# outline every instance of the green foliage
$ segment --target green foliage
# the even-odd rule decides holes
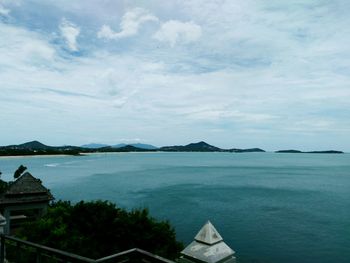
[[[0,194],[4,193],[7,189],[9,185],[9,183],[4,181],[0,179]]]
[[[23,173],[23,172],[27,170],[27,167],[26,167],[22,165],[20,165],[16,171],[14,173],[14,178],[16,179],[20,177]]]
[[[19,231],[19,236],[27,240],[92,258],[98,258],[113,254],[136,247],[169,258],[176,258],[183,247],[182,243],[176,241],[175,232],[168,222],[156,220],[150,216],[147,209],[133,210],[129,212],[123,209],[115,207],[115,204],[105,201],[86,202],[82,201],[74,205],[69,202],[58,201],[50,206],[46,215],[37,221],[25,224]]]

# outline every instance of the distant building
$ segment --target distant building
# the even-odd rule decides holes
[[[49,190],[43,186],[41,180],[34,177],[29,173],[27,172],[19,177],[16,181],[12,183],[4,194],[0,196],[0,211],[6,219],[5,234],[9,234],[12,229],[12,226],[17,222],[23,220],[28,220],[39,217],[45,213],[48,205],[50,201],[54,199]]]

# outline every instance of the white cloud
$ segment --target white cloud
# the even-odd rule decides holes
[[[75,25],[64,18],[59,26],[60,31],[62,36],[65,40],[66,43],[68,47],[71,51],[78,51],[77,40],[78,35],[79,37],[80,32],[80,28]]]
[[[97,35],[98,35],[98,38],[102,38],[111,39],[115,38],[116,33],[110,28],[111,27],[107,25],[103,25]]]
[[[6,38],[0,38],[1,53],[0,60],[0,68],[2,67],[8,71],[12,69],[19,72],[27,69],[31,69],[46,64],[51,64],[54,59],[56,51],[48,42],[46,38],[39,34],[17,27],[0,23],[0,36],[6,36]],[[15,81],[10,81],[9,84],[17,82]],[[17,74],[13,74],[13,77],[16,78]]]
[[[153,21],[153,22],[157,22],[158,18],[150,13],[146,10],[141,8],[135,8],[125,13],[120,24],[121,31],[117,32],[113,31],[108,25],[103,25],[99,32],[97,34],[98,38],[114,39],[118,39],[133,36],[137,34],[142,24]]]
[[[0,16],[8,16],[8,15],[10,12],[10,10],[6,8],[0,3]]]
[[[197,110],[193,112],[185,113],[188,118],[192,120],[199,120],[215,122],[222,121],[226,121],[239,122],[243,123],[243,122],[252,124],[253,123],[267,123],[277,118],[278,117],[268,114],[264,114],[256,112],[252,113],[248,112],[242,112],[237,110],[233,110],[223,109],[222,107],[213,105],[210,107],[201,107]]]
[[[86,43],[86,52],[78,57],[61,57],[56,45],[50,41],[52,29],[45,23],[47,16],[31,17],[35,30],[0,22],[0,42],[0,110],[4,137],[15,138],[13,130],[26,130],[27,136],[49,137],[48,141],[59,140],[65,144],[74,137],[83,143],[93,135],[95,141],[113,141],[118,138],[151,138],[156,144],[171,143],[181,143],[185,140],[211,138],[213,143],[232,141],[232,146],[240,140],[249,147],[265,138],[269,145],[279,137],[279,146],[293,144],[297,134],[308,132],[325,145],[333,142],[329,138],[339,138],[338,143],[350,150],[350,143],[348,139],[350,106],[349,50],[349,17],[347,13],[336,15],[327,8],[306,8],[274,1],[270,3],[251,1],[209,1],[190,0],[161,2],[157,5],[148,2],[143,4],[144,9],[132,9],[122,16],[125,6],[114,1],[112,5],[96,2],[90,13],[82,12],[80,3],[74,1],[74,12],[67,7],[64,12],[78,16],[84,14],[89,22],[80,20],[90,37],[76,39],[79,34],[76,26],[67,21],[62,22],[62,27],[72,28],[66,34],[75,36],[67,37],[61,32],[70,50],[76,50]],[[158,46],[153,42],[134,41],[132,50],[120,44],[117,49],[112,41],[101,45],[93,40],[96,36],[93,25],[104,25],[99,34],[100,38],[117,39],[140,34],[145,22],[159,20],[154,13],[164,22],[148,24],[156,27],[154,38],[167,44]],[[27,25],[12,5],[3,5],[11,9],[17,24]],[[113,31],[109,26],[120,15],[121,19],[120,30]],[[166,47],[195,42],[195,45],[184,45],[175,52]],[[220,130],[220,136],[210,134],[211,130]],[[51,2],[60,7],[59,1]],[[39,8],[37,3],[31,8]],[[62,17],[61,11],[56,17]],[[108,12],[107,18],[102,15]],[[40,119],[41,123],[35,124]]]
[[[154,34],[154,38],[162,42],[167,42],[173,47],[179,42],[184,43],[188,43],[196,41],[200,38],[202,34],[202,30],[200,26],[192,22],[183,22],[175,20],[171,20],[162,24],[161,28]]]

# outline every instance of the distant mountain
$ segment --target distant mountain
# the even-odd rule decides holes
[[[148,144],[136,143],[135,144],[131,144],[129,145],[133,146],[137,148],[146,149],[153,150],[158,149],[158,147]]]
[[[131,145],[124,145],[126,146],[118,147],[118,148],[110,146],[102,147],[103,148],[91,149],[92,150],[94,151],[92,152],[140,152],[157,151],[153,149],[146,149],[135,147]]]
[[[85,144],[80,147],[86,148],[93,149],[95,149],[109,146],[106,144],[91,143],[89,144]]]
[[[123,152],[141,152],[150,151],[154,151],[158,148],[152,149],[148,149],[144,148],[136,147],[133,145],[128,145],[121,147],[117,148],[118,151]]]
[[[48,146],[38,141],[33,141],[29,142],[17,145],[1,146],[0,147],[0,156],[6,156],[29,155],[47,155],[60,154],[79,155],[82,150],[82,148],[74,146],[62,146],[58,147]]]
[[[278,150],[280,151],[276,151],[276,153],[306,153],[323,154],[342,154],[345,152],[332,150],[320,151],[308,151],[292,150]]]
[[[40,142],[35,140],[36,141],[32,141],[25,143],[17,145],[13,145],[7,146],[6,147],[10,149],[16,149],[33,150],[43,150],[52,149],[53,147],[45,145]]]
[[[206,143],[207,142],[200,141],[202,142],[195,143],[191,143],[187,145],[183,146],[166,146],[159,148],[160,151],[177,152],[219,152],[223,151],[223,150],[219,148]]]
[[[176,152],[232,152],[239,153],[258,152],[265,152],[265,151],[259,148],[241,149],[235,149],[237,148],[231,149],[222,149],[211,145],[203,141],[196,143],[191,143],[187,145],[183,146],[166,146],[159,148],[159,151]]]
[[[127,144],[123,143],[114,145],[101,144],[97,143],[89,143],[91,144],[87,144],[80,146],[83,148],[92,149],[96,149],[105,148],[109,150],[122,148],[130,145],[131,146],[141,149],[151,150],[155,150],[159,148],[149,144],[136,143],[132,144]]]
[[[127,146],[127,144],[123,143],[119,143],[121,144],[112,145],[111,147],[115,148],[119,148]]]
[[[136,143],[132,144],[125,144],[123,143],[121,144],[114,145],[111,147],[115,148],[119,148],[124,147],[129,145],[130,146],[131,146],[142,149],[153,150],[157,149],[159,148],[149,144]]]
[[[0,156],[30,155],[44,155],[61,154],[78,155],[86,153],[109,152],[153,152],[157,151],[170,152],[223,152],[242,153],[261,152],[265,152],[264,150],[259,148],[239,149],[235,148],[229,149],[222,149],[202,141],[185,145],[166,146],[159,148],[152,145],[139,143],[131,144],[119,144],[112,146],[95,143],[86,144],[80,147],[67,145],[63,146],[49,146],[37,141],[31,141],[29,142],[17,145],[0,146]],[[288,150],[280,150],[275,153],[304,153],[327,154],[342,154],[342,151],[329,150],[325,151],[303,151],[290,149]]]

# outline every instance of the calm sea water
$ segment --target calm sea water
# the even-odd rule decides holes
[[[3,179],[9,180],[17,167],[21,164],[25,165],[34,176],[41,178],[43,182],[52,192],[56,198],[75,201],[84,200],[104,199],[112,201],[125,208],[148,207],[153,216],[160,219],[168,219],[176,229],[178,238],[186,244],[190,243],[197,232],[208,219],[214,224],[228,245],[235,250],[240,262],[293,263],[307,262],[312,263],[332,262],[350,263],[350,154],[339,155],[251,153],[247,154],[217,153],[121,153],[119,154],[97,154],[80,157],[36,157],[0,158],[0,169],[3,173]]]

